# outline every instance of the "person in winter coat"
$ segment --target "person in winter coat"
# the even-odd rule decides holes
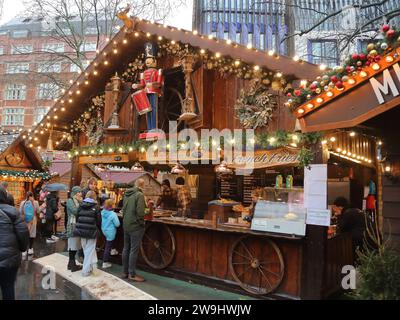
[[[67,224],[67,233],[66,233],[68,240],[68,244],[69,260],[68,264],[67,269],[73,272],[77,271],[82,269],[82,267],[77,265],[75,260],[77,251],[81,249],[81,240],[79,237],[75,237],[73,234],[74,229],[76,225],[76,220],[78,209],[82,201],[82,195],[80,186],[76,186],[71,189],[70,197],[66,203],[67,217],[68,215]]]
[[[109,262],[110,260],[111,249],[113,248],[113,243],[115,239],[116,235],[117,229],[120,225],[120,223],[117,214],[112,210],[113,206],[113,199],[107,199],[104,204],[104,208],[101,212],[102,225],[102,232],[106,239],[106,241],[103,258],[103,263],[102,268],[108,268],[113,265]]]
[[[2,181],[0,184],[0,186],[4,188],[7,194],[7,204],[9,204],[9,205],[14,207],[15,205],[14,197],[13,196],[8,190],[8,182],[6,181]]]
[[[76,225],[73,233],[74,237],[80,237],[84,255],[83,267],[82,272],[82,276],[90,276],[97,265],[96,243],[98,232],[98,228],[97,226],[101,224],[101,217],[100,210],[98,206],[96,193],[93,191],[89,191],[86,195],[86,197],[78,208],[76,219]]]
[[[27,192],[25,200],[21,202],[19,212],[20,212],[20,216],[26,223],[28,227],[29,231],[29,245],[27,249],[28,250],[23,253],[23,257],[26,257],[26,255],[33,255],[34,253],[33,248],[33,244],[36,237],[37,231],[37,221],[40,210],[39,203],[35,200],[32,192]]]
[[[0,187],[0,285],[3,300],[15,300],[15,283],[18,269],[21,263],[21,253],[25,251],[28,246],[29,240],[29,231],[26,224],[18,214],[18,212],[14,207],[9,205],[8,202],[9,201],[6,190],[2,187]]]
[[[332,209],[337,219],[337,224],[338,232],[341,233],[347,232],[351,234],[353,245],[353,252],[355,253],[357,248],[363,248],[364,233],[366,229],[365,224],[365,217],[364,213],[360,210],[356,208],[351,208],[347,199],[343,197],[339,197],[335,199],[333,204]]]
[[[123,217],[124,241],[124,246],[122,256],[123,268],[124,272],[122,276],[131,280],[139,282],[143,282],[145,280],[136,273],[136,264],[138,253],[140,247],[144,232],[145,201],[144,195],[142,191],[144,187],[144,179],[138,179],[136,183],[136,187],[131,188],[126,190],[123,201],[123,205],[122,209]]]
[[[46,228],[45,236],[47,237],[46,242],[49,243],[53,243],[58,240],[59,240],[59,238],[53,234],[53,230],[55,222],[55,217],[54,215],[58,212],[59,208],[59,200],[58,193],[55,191],[51,191],[46,197],[46,210],[45,214],[46,224],[45,228]]]

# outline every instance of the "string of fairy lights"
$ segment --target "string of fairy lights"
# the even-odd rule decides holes
[[[41,146],[41,138],[46,133],[50,132],[57,123],[60,118],[60,114],[73,107],[76,98],[85,93],[85,91],[99,76],[103,72],[102,68],[108,68],[112,65],[109,59],[110,55],[118,55],[129,42],[139,37],[144,37],[150,40],[155,39],[159,41],[167,41],[172,44],[179,43],[172,39],[165,39],[161,36],[156,34],[146,33],[141,31],[127,32],[125,26],[122,31],[116,35],[113,39],[107,38],[107,44],[103,51],[96,50],[97,55],[84,72],[79,71],[79,78],[75,81],[71,79],[68,83],[72,84],[68,90],[62,89],[63,96],[59,98],[54,99],[54,105],[40,123],[33,129],[29,129],[27,133],[22,137],[31,148],[36,147],[40,152]],[[162,24],[136,18],[144,23],[156,25],[159,28],[165,28],[172,32],[177,31],[183,32],[186,34],[192,34],[202,39],[206,39],[219,43],[223,43],[227,46],[233,48],[244,47],[230,40],[222,40],[218,39],[212,35],[207,36],[199,34],[197,30],[190,31],[172,27]],[[197,48],[200,55],[209,54],[214,56],[214,59],[222,59],[223,57],[220,52],[212,52],[206,48]],[[280,59],[280,55],[272,50],[265,53],[266,58]],[[259,72],[264,70],[260,65],[252,65],[253,72]],[[274,72],[274,77],[279,78],[285,77],[279,69]],[[239,68],[244,62],[237,58],[233,65]],[[245,47],[252,52],[260,52],[250,44]],[[292,59],[300,64],[305,63],[302,59],[295,57]],[[60,144],[62,140],[67,138],[69,134],[65,133],[60,141],[56,141],[56,145]],[[119,39],[121,33],[123,31],[123,39]],[[322,70],[325,67],[321,66]],[[272,72],[268,69],[267,72]]]
[[[330,153],[335,155],[341,158],[360,164],[367,164],[372,165],[375,161],[366,155],[358,153],[354,151],[350,146],[346,149],[343,145],[339,145],[335,134],[330,134],[321,139],[321,143]],[[375,140],[377,147],[381,147],[383,144],[382,140],[378,139],[379,138],[367,136],[367,138]],[[353,138],[362,133],[357,132],[353,131],[348,131],[347,133],[350,138]],[[381,159],[377,158],[378,162]]]
[[[141,140],[126,144],[111,144],[105,145],[77,147],[70,150],[67,157],[71,158],[78,156],[91,156],[118,153],[122,154],[136,151],[144,154],[150,147],[154,151],[163,151],[168,152],[176,147],[177,151],[191,151],[195,149],[205,151],[210,151],[214,149],[220,152],[226,144],[231,147],[237,146],[240,142],[244,149],[248,147],[255,148],[266,148],[287,147],[298,148],[312,144],[318,141],[321,136],[319,132],[308,133],[292,132],[281,131],[256,134],[249,139],[243,134],[241,142],[233,137],[227,139],[223,137],[205,139],[198,141],[177,140],[173,141],[167,140],[155,142],[156,141],[141,141]]]

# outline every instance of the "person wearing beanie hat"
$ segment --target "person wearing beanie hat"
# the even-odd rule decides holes
[[[77,271],[82,269],[82,267],[77,265],[75,259],[77,251],[81,249],[81,239],[73,234],[73,231],[76,225],[76,220],[78,209],[82,201],[82,189],[78,186],[74,186],[71,191],[70,196],[66,203],[67,214],[68,216],[67,228],[68,246],[69,256],[69,260],[67,268],[73,272]]]

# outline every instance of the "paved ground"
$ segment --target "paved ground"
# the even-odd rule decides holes
[[[42,282],[41,266],[32,262],[33,259],[30,256],[28,261],[23,261],[20,269],[19,270],[16,285],[16,299],[21,300],[89,300],[94,299],[88,295],[86,291],[59,276],[56,276],[57,290],[46,290],[42,289],[41,280]],[[45,256],[52,253],[65,250],[65,242],[61,241],[55,244],[47,245],[40,239],[34,246],[35,252],[34,258],[40,256]]]
[[[83,277],[81,272],[72,272],[67,270],[68,258],[67,256],[59,253],[54,253],[34,260],[35,263],[47,268],[51,267],[59,275],[63,278],[86,290],[90,295],[99,300],[154,300],[155,298],[142,290],[112,274],[101,270],[100,269],[94,270],[92,275],[87,277]],[[55,286],[57,287],[57,282],[55,282]]]
[[[50,255],[57,252],[62,253],[66,256],[66,242],[61,240],[55,244],[46,244],[42,239],[38,239],[34,245],[35,253],[33,258],[23,262],[18,275],[16,287],[16,293],[17,299],[34,300],[85,300],[94,299],[87,292],[68,280],[58,275],[56,276],[57,290],[46,290],[42,289],[41,283],[43,275],[41,273],[42,268],[39,264],[31,262],[34,259]],[[223,300],[227,299],[234,300],[248,300],[253,298],[247,296],[215,289],[209,287],[158,275],[146,272],[139,271],[139,274],[143,276],[147,281],[143,283],[129,283],[157,299],[175,300],[180,299],[200,300],[198,299],[215,300]],[[105,271],[118,277],[122,271],[122,267],[118,265],[113,265],[113,267]]]

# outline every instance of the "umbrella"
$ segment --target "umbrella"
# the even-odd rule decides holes
[[[45,186],[43,190],[46,191],[67,191],[68,189],[68,188],[65,184],[59,183],[53,183]]]

